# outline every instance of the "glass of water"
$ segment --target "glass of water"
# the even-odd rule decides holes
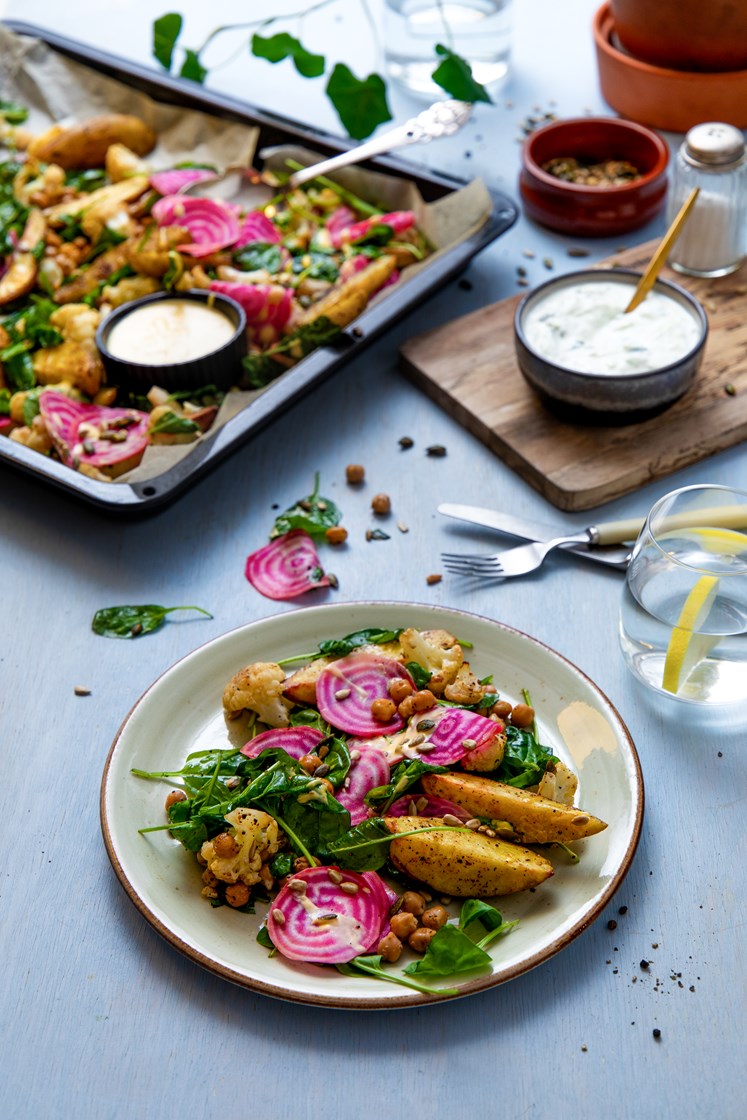
[[[388,76],[403,85],[411,93],[433,100],[444,96],[444,90],[432,81],[431,75],[441,60],[434,49],[440,43],[470,63],[474,80],[488,87],[500,82],[508,73],[511,48],[512,0],[384,0],[384,27],[385,59]]]
[[[629,668],[643,682],[659,692],[693,703],[720,704],[747,700],[747,493],[726,487],[697,485],[673,491],[659,500],[651,510],[635,546],[627,573],[620,615],[620,645]]]

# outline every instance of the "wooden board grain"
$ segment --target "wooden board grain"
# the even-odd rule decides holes
[[[684,286],[705,304],[709,319],[709,337],[703,364],[693,387],[667,411],[641,422],[617,426],[570,423],[556,417],[543,404],[521,376],[514,350],[513,315],[523,294],[483,308],[407,341],[400,350],[401,368],[437,403],[443,407],[560,510],[588,510],[747,439],[747,267],[737,273],[714,280],[683,277],[665,269],[662,275]],[[649,260],[655,241],[618,254],[613,263],[641,270]]]

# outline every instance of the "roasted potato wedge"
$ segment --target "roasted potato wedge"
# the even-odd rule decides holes
[[[523,843],[567,843],[596,834],[607,827],[605,822],[575,807],[563,805],[531,792],[476,775],[451,772],[443,774],[425,774],[422,779],[422,785],[427,794],[445,798],[461,806],[476,817],[505,821],[512,825],[517,839]]]
[[[553,867],[546,859],[534,851],[473,831],[434,831],[432,826],[441,824],[440,818],[403,817],[384,817],[387,828],[396,836],[390,846],[390,857],[395,866],[418,881],[443,894],[456,897],[489,897],[513,894],[539,885],[553,874]],[[413,830],[424,830],[422,835],[396,837],[397,833]]]
[[[56,125],[32,140],[28,148],[29,155],[41,162],[49,163],[53,162],[67,170],[92,168],[104,165],[107,151],[115,143],[123,144],[138,156],[144,156],[156,146],[156,136],[153,130],[143,121],[133,116],[122,114],[105,114],[68,127]]]
[[[301,324],[311,322],[321,317],[325,317],[338,326],[344,327],[354,320],[365,308],[372,297],[386,281],[394,270],[396,262],[394,257],[387,254],[378,258],[365,268],[311,306],[301,320]]]
[[[21,252],[14,254],[9,267],[0,280],[0,305],[8,303],[28,294],[34,286],[38,269],[36,260],[31,253]]]
[[[148,188],[148,177],[144,175],[134,175],[130,178],[100,188],[91,192],[84,198],[77,198],[52,206],[45,211],[47,220],[51,225],[62,224],[65,218],[85,214],[90,210],[111,213],[119,207],[139,197]]]
[[[105,251],[92,262],[80,271],[74,272],[68,280],[59,287],[55,293],[55,301],[60,304],[77,303],[92,292],[101,284],[108,280],[111,275],[122,267],[127,262],[124,243]]]

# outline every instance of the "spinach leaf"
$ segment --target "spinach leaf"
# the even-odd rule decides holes
[[[177,13],[169,13],[155,20],[153,24],[153,36],[152,51],[155,58],[166,70],[170,70],[175,47],[182,30],[183,22],[182,16]]]
[[[326,738],[330,733],[330,726],[316,709],[313,708],[297,709],[291,713],[289,722],[291,726],[311,726],[322,732]]]
[[[338,639],[330,639],[321,641],[318,647],[321,654],[326,656],[337,657],[345,656],[357,648],[371,644],[378,645],[396,641],[402,631],[402,628],[396,630],[375,628],[370,628],[354,632]]]
[[[0,388],[0,415],[4,415],[6,416],[10,414],[10,405],[11,393],[9,389],[2,387],[4,388]]]
[[[325,316],[319,316],[312,321],[297,328],[268,350],[258,353],[251,353],[241,361],[245,371],[239,387],[244,389],[262,388],[286,371],[291,366],[318,348],[329,344],[342,334],[342,329]]]
[[[394,837],[380,818],[370,818],[345,832],[328,847],[329,854],[348,870],[359,871],[377,870],[385,864],[388,857],[389,845]]]
[[[76,193],[89,193],[107,184],[107,176],[104,168],[91,168],[80,170],[67,170],[65,177],[65,186]]]
[[[134,638],[153,631],[160,627],[169,613],[180,610],[194,610],[209,618],[213,617],[208,611],[196,606],[187,606],[165,607],[151,604],[133,606],[129,605],[117,606],[102,609],[96,612],[92,621],[92,630],[101,636],[113,638]]]
[[[417,662],[409,662],[404,666],[410,673],[415,683],[417,689],[421,690],[427,688],[431,678],[431,674],[429,670],[422,666]]]
[[[333,258],[327,253],[316,251],[310,251],[300,255],[294,256],[292,263],[292,272],[300,277],[325,281],[333,283],[339,278],[339,267]]]
[[[259,930],[256,937],[257,943],[273,952],[276,952],[275,946],[271,940],[268,932],[266,926],[263,925]]]
[[[270,273],[274,274],[280,271],[283,265],[283,255],[280,245],[264,242],[254,242],[237,250],[233,255],[233,261],[237,268],[243,271],[253,271],[264,270]]]
[[[519,921],[505,922],[500,912],[494,907],[479,899],[467,899],[463,905],[461,910],[458,928],[463,931],[476,922],[482,926],[487,932],[477,941],[477,946],[484,951],[492,941],[506,934],[517,925]]]
[[[150,435],[161,433],[173,435],[192,434],[196,435],[200,433],[201,429],[197,423],[189,418],[180,416],[174,412],[169,411],[163,413],[155,422],[150,429]]]
[[[338,525],[342,515],[335,503],[319,494],[319,472],[315,472],[314,491],[307,497],[302,499],[277,517],[270,535],[270,540],[282,535],[293,529],[301,529],[313,536],[323,535],[329,527]]]
[[[508,725],[506,729],[506,743],[503,760],[500,767],[494,772],[494,776],[499,780],[520,788],[525,788],[537,784],[541,779],[549,763],[558,761],[549,749],[540,744],[531,731]]]
[[[365,803],[381,814],[385,813],[394,800],[403,794],[419,780],[424,773],[443,773],[447,771],[446,767],[428,763],[420,759],[400,761],[390,772],[390,782],[385,785],[369,790],[364,799]]]
[[[378,223],[371,226],[357,239],[350,243],[356,246],[367,246],[378,247],[386,245],[391,241],[394,235],[394,231],[392,227],[384,223]]]
[[[408,979],[402,975],[389,972],[382,967],[382,956],[372,954],[359,956],[344,964],[337,964],[336,968],[342,974],[348,976],[354,976],[361,972],[371,975],[378,979],[410,988],[423,993],[431,994],[436,993],[447,996],[452,996],[460,994],[457,988],[439,988],[435,989],[421,984],[416,981]]]
[[[14,391],[29,390],[34,387],[36,380],[30,352],[38,347],[54,347],[62,342],[62,334],[49,323],[50,316],[57,309],[57,305],[49,299],[32,295],[30,303],[6,317],[2,324],[10,339],[9,345],[0,350],[0,361],[3,365],[5,377],[9,388]]]
[[[492,959],[485,950],[474,944],[464,932],[453,925],[448,924],[439,929],[430,942],[422,958],[407,965],[403,971],[408,975],[422,975],[445,976],[460,972],[476,970],[484,971],[492,966]]]
[[[285,878],[292,873],[295,857],[293,853],[285,852],[278,852],[269,863],[270,871],[274,878],[279,879]]]
[[[326,778],[331,782],[335,789],[339,789],[347,776],[351,763],[350,754],[346,743],[343,739],[336,736],[331,736],[324,742],[319,744],[319,748],[324,747],[328,749],[323,761],[329,768]]]

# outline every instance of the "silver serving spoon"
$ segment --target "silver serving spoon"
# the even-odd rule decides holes
[[[228,166],[216,178],[186,185],[178,193],[192,196],[232,198],[241,190],[243,203],[256,207],[266,204],[271,198],[296,188],[316,178],[396,149],[416,143],[428,143],[435,139],[451,136],[458,132],[470,118],[472,107],[471,103],[455,100],[438,101],[407,122],[344,152],[296,171],[280,186],[266,184],[260,171],[242,166]]]

